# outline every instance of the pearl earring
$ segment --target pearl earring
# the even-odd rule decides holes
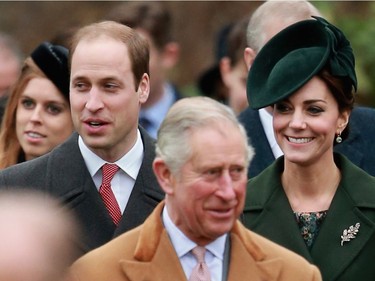
[[[341,143],[343,139],[342,139],[340,131],[337,135],[336,139],[336,143]]]

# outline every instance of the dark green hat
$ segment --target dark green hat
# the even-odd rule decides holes
[[[249,72],[247,83],[247,95],[250,106],[255,109],[266,107],[282,100],[286,98],[295,92],[305,84],[315,75],[319,73],[323,68],[327,66],[330,73],[334,76],[349,79],[356,91],[357,89],[357,82],[355,70],[355,61],[352,49],[349,42],[340,30],[322,18],[318,17],[314,17],[315,19],[300,21],[286,28],[277,34],[265,44],[256,57]]]

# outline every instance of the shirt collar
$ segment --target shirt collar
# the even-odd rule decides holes
[[[273,118],[272,114],[268,112],[265,108],[261,108],[260,110],[259,108],[259,113],[260,119],[266,135],[268,141],[273,153],[275,158],[277,158],[282,155],[283,155],[283,153],[276,141],[276,140],[273,128]]]
[[[178,257],[180,258],[185,255],[195,247],[198,245],[189,239],[172,221],[169,215],[167,210],[167,206],[164,206],[162,217],[164,225],[166,230],[169,235],[171,242],[173,245]],[[212,242],[205,246],[212,254],[221,260],[223,260],[224,253],[227,234],[224,234]]]
[[[136,142],[132,148],[121,158],[115,162],[119,167],[123,171],[135,180],[137,176],[141,166],[143,160],[143,156],[144,150],[142,139],[139,130],[137,130],[137,138]],[[81,152],[88,170],[92,178],[104,164],[108,162],[102,159],[88,148],[83,141],[82,137],[80,135],[78,141],[79,148]]]

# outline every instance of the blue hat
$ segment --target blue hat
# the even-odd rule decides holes
[[[300,21],[288,27],[281,31],[268,41],[256,57],[249,72],[247,83],[247,94],[249,103],[252,108],[257,109],[265,107],[276,103],[286,98],[295,92],[304,85],[314,76],[320,72],[323,68],[328,67],[328,71],[334,76],[344,79],[349,79],[355,90],[357,90],[357,80],[355,70],[355,61],[352,49],[349,42],[341,31],[324,19],[319,17],[314,17],[315,19]]]
[[[32,52],[31,57],[35,63],[63,94],[65,98],[69,101],[69,80],[70,78],[68,64],[68,49],[62,46],[52,44],[48,42],[43,42]]]

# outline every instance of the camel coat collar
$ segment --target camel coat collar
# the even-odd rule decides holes
[[[168,266],[168,264],[180,264],[179,260],[164,228],[160,217],[164,204],[159,204],[157,208],[146,222],[140,234],[140,238],[135,251],[135,261],[124,260],[120,261],[124,273],[129,280],[186,280],[185,275],[181,266]],[[230,253],[230,262],[228,276],[228,281],[236,281],[241,280],[243,276],[254,276],[254,281],[269,280],[276,280],[281,269],[282,261],[276,258],[266,260],[266,256],[259,247],[245,232],[248,231],[237,221],[231,232],[231,253],[237,253],[234,255]],[[248,262],[252,260],[255,262]]]

